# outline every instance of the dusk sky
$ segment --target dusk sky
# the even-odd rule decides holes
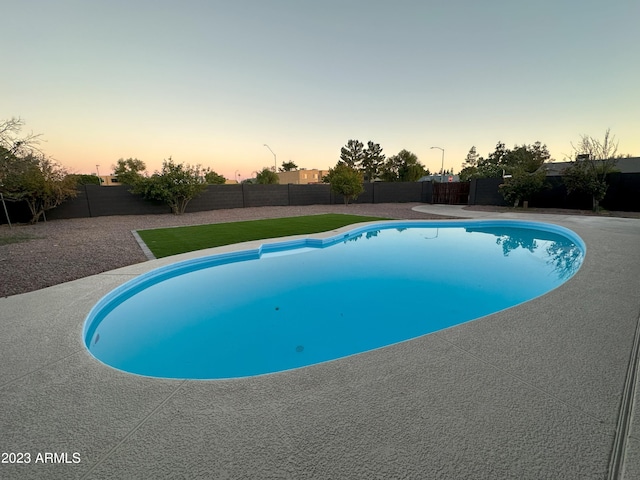
[[[139,157],[153,173],[169,155],[178,163],[202,164],[229,178],[253,176],[252,172],[275,163],[266,143],[277,154],[277,163],[292,160],[300,167],[326,169],[337,164],[341,147],[350,139],[380,143],[387,157],[409,149],[433,172],[440,170],[441,152],[430,146],[445,148],[445,168],[457,171],[473,145],[485,157],[500,140],[512,148],[515,144],[546,143],[554,160],[563,160],[583,133],[601,139],[607,128],[619,139],[619,152],[640,156],[640,1],[636,0],[486,0],[179,0],[0,0],[3,33],[0,120],[21,116],[28,132],[43,134],[42,149],[73,173],[110,173],[118,158]]]

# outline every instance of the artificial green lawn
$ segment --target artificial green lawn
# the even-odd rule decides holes
[[[295,235],[317,233],[331,230],[355,223],[389,219],[385,218],[339,214],[323,214],[316,215],[249,221],[182,227],[142,230],[137,232],[156,258],[160,258],[186,252],[248,241]]]

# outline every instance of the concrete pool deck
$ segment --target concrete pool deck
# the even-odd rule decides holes
[[[587,255],[580,271],[567,283],[541,297],[481,319],[395,345],[311,367],[252,378],[217,381],[162,380],[126,374],[99,363],[85,349],[82,339],[83,320],[96,302],[113,288],[159,265],[237,247],[225,247],[142,263],[24,294],[0,298],[0,452],[29,453],[31,464],[0,464],[0,478],[94,479],[113,478],[326,478],[569,479],[640,478],[640,405],[636,396],[640,306],[640,220],[624,218],[482,212],[441,205],[423,205],[415,210],[471,218],[515,218],[559,224],[576,232],[587,244]],[[431,302],[457,300],[424,297],[420,299],[360,299],[363,309],[374,308],[377,301],[417,301],[427,313]]]

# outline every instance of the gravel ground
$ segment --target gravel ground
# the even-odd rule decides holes
[[[32,291],[147,260],[130,231],[134,230],[174,226],[205,224],[258,219],[328,213],[342,213],[386,217],[396,219],[414,219],[445,218],[435,215],[429,215],[410,210],[419,203],[403,203],[399,204],[353,204],[346,207],[342,205],[321,205],[288,207],[263,207],[206,211],[175,216],[170,214],[162,215],[147,215],[113,216],[47,221],[32,225],[17,225],[11,229],[5,224],[0,226],[0,298]],[[10,238],[23,237],[22,242],[5,244],[3,240]]]

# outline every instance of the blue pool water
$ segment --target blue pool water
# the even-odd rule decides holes
[[[583,241],[572,231],[554,225],[515,221],[468,221],[464,222],[384,222],[357,228],[327,240],[307,239],[264,245],[259,249],[211,256],[174,264],[146,273],[109,293],[92,310],[85,321],[84,342],[93,356],[112,367],[141,375],[170,378],[216,379],[251,376],[306,366],[382,347],[482,317],[540,296],[568,280],[579,269],[586,251]]]

